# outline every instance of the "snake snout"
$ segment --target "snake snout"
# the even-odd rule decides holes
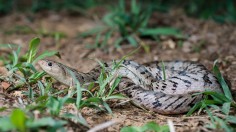
[[[43,64],[44,66],[46,62],[43,60],[39,60],[38,63],[42,68]]]

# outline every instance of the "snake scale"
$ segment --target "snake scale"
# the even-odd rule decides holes
[[[179,114],[187,112],[194,104],[200,101],[204,97],[201,94],[193,96],[194,93],[209,91],[222,92],[222,91],[216,77],[209,71],[206,67],[199,63],[190,61],[166,61],[161,63],[157,62],[154,62],[143,64],[142,65],[130,60],[125,60],[121,62],[120,67],[116,69],[116,74],[122,77],[121,81],[119,85],[119,90],[123,90],[126,95],[131,98],[134,103],[161,114]],[[68,69],[74,73],[80,84],[83,84],[96,81],[99,76],[101,72],[101,66],[96,67],[87,73],[83,73],[57,62],[49,60],[40,60],[38,63],[44,71],[57,80],[62,83],[66,85],[71,85],[72,79],[73,81],[71,74],[68,73]],[[106,72],[111,72],[113,62],[107,62],[109,63],[104,63]],[[162,69],[163,65],[164,63],[164,73]],[[116,64],[120,61],[115,61]]]

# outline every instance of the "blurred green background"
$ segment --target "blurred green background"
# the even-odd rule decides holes
[[[174,8],[174,9],[179,8],[183,9],[188,16],[195,17],[203,19],[212,19],[217,22],[223,23],[224,22],[236,22],[236,0],[144,0],[138,1],[145,4],[143,5],[148,5],[148,4],[152,6],[154,10],[163,12],[167,12]],[[108,6],[119,3],[119,0],[114,1],[104,0],[0,0],[0,15],[5,15],[9,13],[16,12],[20,11],[37,13],[38,12],[47,10],[64,11],[64,10],[75,13],[81,13],[92,7],[101,6],[107,7]],[[131,0],[126,0],[126,3],[129,4]]]

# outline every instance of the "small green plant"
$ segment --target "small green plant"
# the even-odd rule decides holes
[[[37,119],[34,118],[29,116],[30,114],[28,115],[20,109],[14,109],[11,114],[10,116],[2,117],[0,117],[0,130],[3,131],[17,131],[15,130],[22,132],[40,130],[38,129],[42,129],[42,130],[47,128],[47,130],[64,130],[63,126],[67,123],[66,121],[58,120],[56,120],[50,117],[44,117]],[[32,116],[32,113],[31,114]]]
[[[37,83],[41,81],[39,79],[45,74],[44,72],[40,72],[35,69],[34,64],[39,60],[49,56],[58,55],[59,57],[59,53],[55,51],[46,51],[39,55],[37,54],[40,41],[40,39],[39,38],[35,38],[31,40],[29,44],[29,49],[27,53],[21,56],[19,56],[21,48],[19,47],[15,50],[12,51],[12,55],[8,56],[8,64],[6,64],[6,68],[9,70],[10,76],[6,77],[5,79],[12,83],[14,89],[19,88],[25,86],[29,89],[29,92],[27,93],[29,97],[33,97],[32,85],[33,87],[37,86],[33,84]],[[11,48],[14,48],[10,46],[12,45],[7,45]]]
[[[94,46],[91,48],[102,48],[108,44],[108,40],[112,37],[117,36],[117,32],[119,33],[117,38],[115,37],[113,42],[112,43],[117,47],[119,47],[121,43],[126,41],[130,43],[130,44],[134,46],[138,46],[140,36],[141,37],[145,37],[143,36],[150,37],[156,39],[158,36],[163,35],[167,35],[179,37],[182,37],[181,33],[177,29],[169,27],[156,27],[158,28],[149,27],[148,24],[150,17],[152,14],[152,6],[144,7],[137,3],[136,0],[132,0],[130,4],[130,10],[126,10],[126,5],[124,0],[120,0],[118,6],[116,5],[111,12],[107,14],[103,17],[103,21],[106,25],[102,27],[98,27],[89,31],[83,33],[78,36],[83,37],[89,36],[94,34],[98,34],[96,38]]]
[[[76,105],[78,109],[82,109],[83,107],[87,107],[98,108],[99,110],[103,110],[103,108],[99,107],[100,105],[104,106],[105,110],[106,110],[110,113],[112,113],[112,112],[109,106],[106,102],[111,99],[125,99],[123,98],[125,97],[120,94],[113,94],[115,89],[118,85],[120,81],[120,77],[114,78],[114,75],[112,74],[119,66],[119,65],[121,62],[118,63],[113,65],[112,71],[108,73],[105,72],[105,67],[103,63],[99,61],[98,61],[102,68],[102,70],[98,80],[92,83],[88,86],[88,89],[90,89],[94,88],[94,84],[98,84],[97,89],[94,93],[92,93],[88,90],[81,87],[78,81],[73,72],[70,72],[77,85],[76,86],[76,92],[72,93],[73,94],[77,93]],[[89,94],[88,98],[84,99],[82,99],[82,92],[85,92]],[[113,81],[112,85],[110,87],[109,84],[111,82]]]
[[[123,60],[122,59],[119,63],[115,64],[115,63],[113,64],[112,71],[107,74],[105,72],[105,67],[103,63],[99,62],[102,67],[102,71],[98,79],[99,89],[95,94],[96,97],[101,98],[103,106],[104,106],[109,113],[113,113],[112,112],[109,106],[109,105],[105,102],[111,99],[125,99],[123,98],[125,97],[120,94],[116,94],[114,95],[113,93],[115,89],[118,85],[121,79],[120,77],[114,78],[114,74],[113,74],[119,66],[120,64]],[[107,86],[112,82],[113,82],[111,86],[108,89]]]
[[[26,54],[20,55],[21,48],[19,46],[7,44],[2,44],[1,47],[10,47],[12,50],[12,55],[9,55],[7,58],[3,59],[6,64],[5,66],[9,71],[9,76],[4,76],[0,79],[10,83],[12,85],[7,90],[9,91],[18,89],[23,87],[29,90],[21,93],[28,96],[28,100],[35,101],[35,103],[27,105],[24,111],[36,110],[42,111],[46,109],[49,109],[52,115],[56,115],[59,112],[52,108],[48,105],[53,101],[55,102],[52,98],[51,91],[52,84],[48,78],[44,84],[40,79],[46,74],[43,72],[37,71],[34,65],[38,60],[51,56],[55,55],[60,56],[58,52],[54,51],[46,51],[41,54],[38,54],[38,50],[40,43],[40,38],[33,38],[29,44],[29,48]],[[60,121],[56,121],[50,117],[41,118],[34,122],[33,123],[33,119],[29,118],[20,110],[13,111],[9,122],[8,117],[1,118],[3,119],[0,122],[6,123],[8,126],[3,125],[2,130],[13,130],[17,129],[22,132],[31,129],[48,126],[54,129],[61,127],[65,124]],[[36,89],[39,89],[39,92],[36,92]],[[52,106],[55,108],[56,103]]]
[[[202,94],[204,95],[204,99],[193,106],[187,114],[187,116],[191,115],[192,113],[198,109],[202,110],[205,109],[211,120],[211,124],[207,125],[208,128],[215,129],[222,129],[228,132],[235,130],[236,129],[229,124],[235,124],[236,120],[236,116],[234,116],[230,115],[230,110],[232,107],[235,111],[236,107],[236,103],[233,99],[232,95],[228,86],[220,72],[219,68],[217,66],[217,61],[215,61],[213,68],[213,70],[223,90],[223,93],[220,93],[208,91],[201,93],[196,94]],[[221,110],[219,111],[223,113],[224,117],[225,115],[224,119],[213,114],[209,109],[210,108],[214,108],[212,109]],[[221,105],[220,107],[218,106]]]
[[[157,132],[167,132],[169,131],[169,127],[166,125],[161,126],[154,122],[149,122],[144,125],[140,127],[133,126],[123,127],[121,130],[121,132],[144,132],[148,131]]]

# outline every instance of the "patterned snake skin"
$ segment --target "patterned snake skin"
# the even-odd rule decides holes
[[[112,73],[123,77],[119,85],[119,90],[122,90],[127,96],[131,98],[134,103],[156,112],[163,114],[178,114],[187,112],[195,103],[199,102],[202,98],[201,94],[193,96],[194,93],[209,91],[222,92],[219,84],[215,76],[202,65],[196,62],[186,61],[169,61],[163,62],[165,69],[163,72],[162,68],[161,63],[157,62],[153,62],[142,65],[130,60],[124,60],[117,69]],[[38,63],[44,71],[62,83],[66,85],[71,85],[73,81],[72,76],[68,73],[68,69],[73,72],[80,83],[83,84],[91,82],[96,81],[99,76],[101,71],[101,67],[99,66],[87,73],[82,73],[75,70],[60,63],[54,61],[46,60],[40,60]],[[112,63],[118,63],[119,61],[104,63],[107,72],[112,72]],[[166,77],[164,80],[164,72]]]

